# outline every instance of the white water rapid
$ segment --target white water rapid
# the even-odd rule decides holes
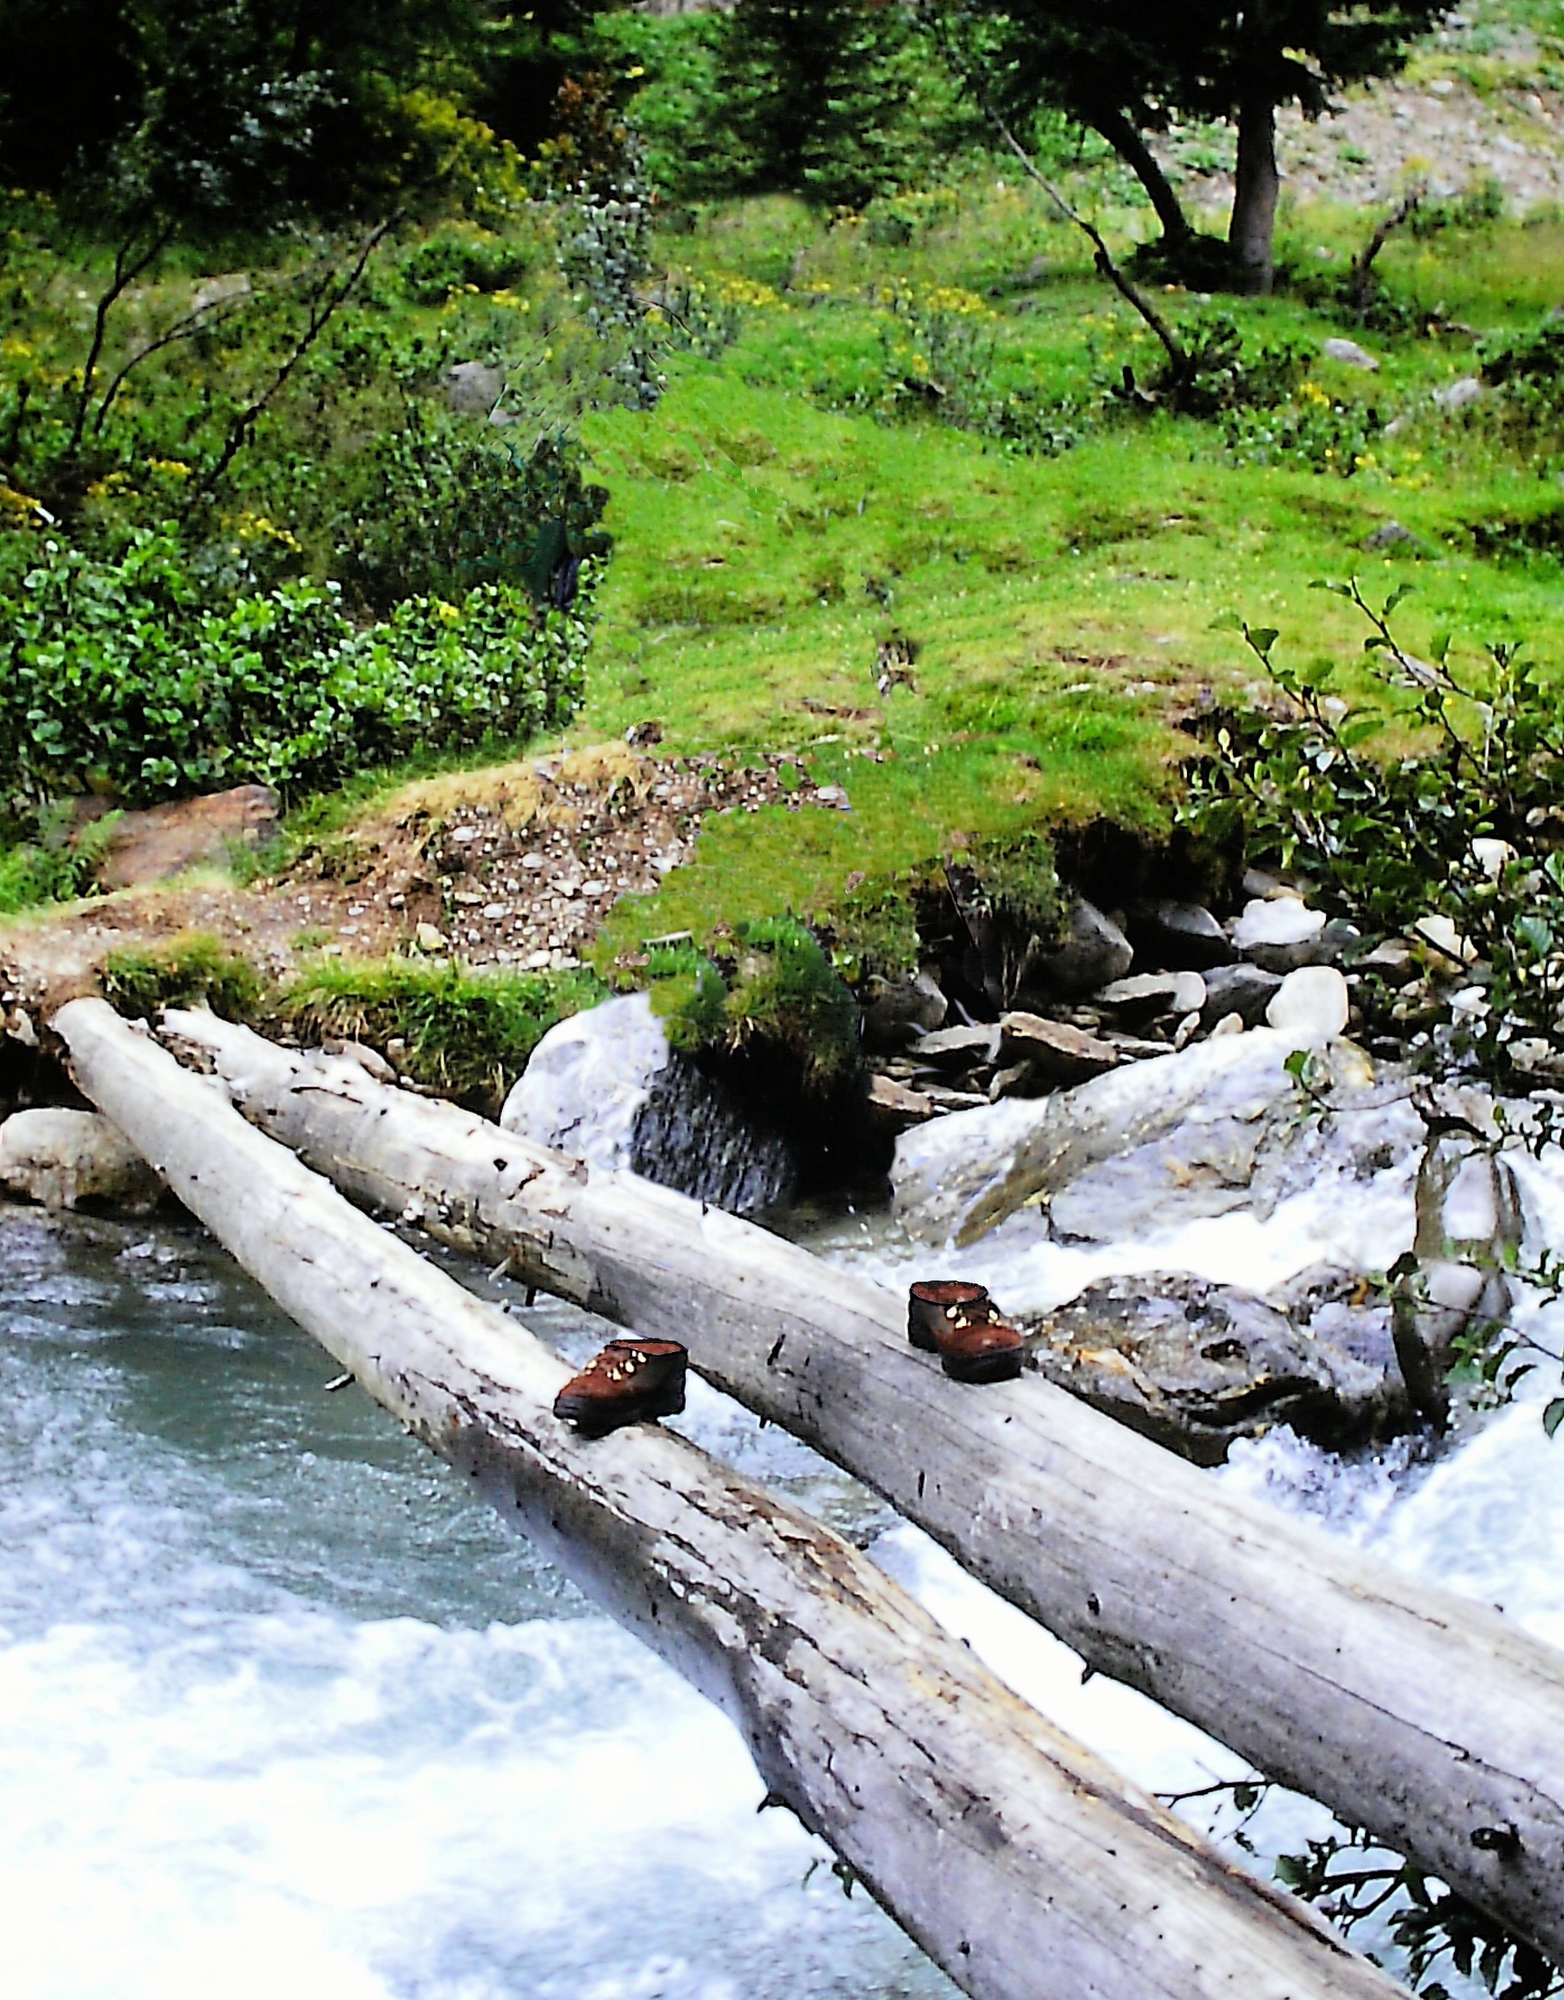
[[[55,1228],[16,1209],[0,1213],[0,1871],[8,1911],[5,1991],[37,2000],[640,2000],[931,2000],[954,1990],[859,1892],[845,1897],[823,1849],[781,1811],[756,1812],[762,1789],[731,1726],[503,1530],[356,1389],[324,1393],[333,1368],[195,1229],[172,1222]],[[1282,1432],[1238,1448],[1218,1477],[1321,1520],[1403,1568],[1481,1598],[1564,1646],[1564,1447],[1542,1437],[1539,1376],[1527,1401],[1477,1420],[1436,1458],[1404,1445],[1345,1463]],[[1146,1785],[1179,1792],[1241,1773],[1235,1758],[1138,1695],[1081,1674],[1078,1658],[969,1579],[921,1535],[795,1443],[696,1384],[682,1429],[853,1534],[1026,1696]],[[1260,1221],[1244,1210],[1114,1247],[1055,1245],[1033,1212],[1015,1218],[958,1265],[1006,1301],[1046,1304],[1105,1272],[1180,1268],[1263,1290],[1324,1256],[1381,1269],[1411,1237],[1411,1161],[1399,1157],[1368,1182],[1321,1182]],[[901,1285],[951,1262],[851,1217],[813,1233],[813,1247]],[[1246,1828],[1260,1867],[1330,1826],[1319,1807],[1274,1793]],[[1557,1243],[1564,1228],[1564,1170],[1521,1163],[1531,1241]],[[520,1315],[572,1357],[591,1351],[601,1327],[543,1301]]]

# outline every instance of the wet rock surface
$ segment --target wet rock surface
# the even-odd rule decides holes
[[[693,1058],[671,1049],[644,993],[609,1001],[556,1026],[543,1038],[501,1112],[501,1128],[604,1169],[625,1170],[740,1215],[775,1205],[792,1195],[800,1173],[796,1154],[784,1133],[767,1128],[728,1083]]]
[[[1293,1287],[1289,1311],[1250,1292],[1173,1272],[1102,1280],[1053,1312],[1017,1320],[1030,1339],[1029,1364],[1069,1391],[1200,1465],[1220,1464],[1232,1443],[1282,1423],[1320,1443],[1337,1448],[1382,1439],[1404,1428],[1413,1414],[1395,1356],[1388,1305],[1369,1300],[1359,1280],[1329,1271]]]

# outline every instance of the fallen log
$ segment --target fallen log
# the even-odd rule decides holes
[[[1137,1687],[1246,1757],[1260,1771],[1317,1799],[1451,1885],[1557,1960],[1564,1961],[1564,1657],[1482,1605],[1406,1580],[1315,1529],[1233,1495],[1165,1451],[1036,1377],[974,1391],[952,1384],[906,1344],[901,1299],[759,1229],[628,1175],[595,1174],[453,1107],[377,1085],[353,1063],[287,1051],[204,1012],[164,1017],[170,1038],[220,1071],[246,1113],[367,1205],[420,1222],[436,1237],[508,1261],[525,1280],[642,1331],[685,1340],[700,1373],[758,1413],[799,1435],[923,1526],[973,1573],[1077,1649],[1093,1669]]]
[[[825,1838],[886,1907],[966,1992],[985,2000],[1035,2000],[1067,1992],[1124,2000],[1242,1994],[1245,2000],[1389,2000],[1399,1989],[1301,1905],[1247,1875],[1017,1699],[863,1554],[672,1433],[645,1425],[587,1444],[551,1415],[550,1403],[569,1371],[534,1337],[365,1218],[285,1149],[248,1126],[220,1094],[96,1000],[75,1000],[54,1016],[79,1084],[231,1253],[376,1399],[455,1466],[589,1592],[727,1712],[744,1734],[770,1795]]]

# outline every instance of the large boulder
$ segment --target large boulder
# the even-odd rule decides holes
[[[1077,1396],[1201,1465],[1221,1463],[1233,1441],[1282,1423],[1324,1445],[1339,1447],[1383,1438],[1406,1426],[1411,1410],[1396,1358],[1388,1305],[1354,1306],[1355,1280],[1333,1271],[1310,1273],[1280,1302],[1183,1274],[1146,1273],[1100,1281],[1060,1308],[1020,1321],[1031,1337],[1030,1364]]]
[[[785,1201],[795,1189],[798,1171],[794,1152],[784,1136],[759,1124],[723,1082],[696,1059],[672,1049],[646,994],[613,999],[553,1027],[538,1045],[502,1109],[500,1125],[519,1136],[572,1155],[599,1169],[627,1170],[734,1213],[750,1213]]]
[[[38,1106],[15,1112],[0,1125],[0,1186],[7,1194],[53,1209],[74,1209],[85,1203],[146,1213],[158,1202],[162,1189],[154,1172],[108,1119],[92,1111]]]
[[[1133,1063],[1040,1101],[1010,1101],[949,1116],[899,1139],[892,1171],[897,1214],[911,1234],[929,1240],[974,1241],[1030,1200],[1052,1196],[1055,1226],[1101,1240],[1133,1231],[1147,1212],[1168,1219],[1164,1198],[1182,1184],[1188,1215],[1219,1213],[1245,1199],[1270,1109],[1296,1103],[1297,1087],[1285,1064],[1301,1039],[1273,1028],[1220,1037],[1164,1057]],[[1060,1193],[1107,1163],[1129,1162],[1093,1179],[1060,1220]],[[1344,1071],[1363,1065],[1355,1052],[1340,1059]],[[1180,1150],[1170,1153],[1162,1143],[1178,1131]]]

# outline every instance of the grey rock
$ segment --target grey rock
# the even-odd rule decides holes
[[[1126,1186],[1100,1185],[1079,1202],[1069,1232],[1109,1240],[1184,1202],[1183,1214],[1221,1213],[1245,1199],[1267,1112],[1280,1101],[1291,1108],[1297,1092],[1284,1066],[1295,1042],[1275,1029],[1258,1029],[1250,1034],[1204,1042],[1146,1063],[1124,1063],[1116,1070],[1038,1102],[1011,1100],[937,1122],[898,1141],[892,1172],[896,1212],[910,1234],[930,1240],[974,1241],[1035,1196],[1052,1196],[1055,1226],[1060,1227],[1061,1190],[1073,1195],[1088,1171],[1139,1153]],[[1183,1153],[1165,1144],[1175,1131],[1183,1136]]]
[[[1365,538],[1360,545],[1367,551],[1380,552],[1396,546],[1419,546],[1419,539],[1401,523],[1392,519],[1384,523]]]
[[[1127,929],[1139,961],[1171,969],[1204,972],[1209,968],[1231,962],[1236,955],[1232,944],[1212,913],[1199,904],[1163,899],[1134,907],[1129,913]]]
[[[1085,995],[1129,973],[1135,954],[1122,929],[1100,910],[1083,898],[1077,898],[1071,906],[1068,937],[1061,947],[1045,954],[1029,955],[1022,972],[1020,990],[1038,988],[1063,998]]]
[[[877,980],[871,988],[863,1013],[864,1045],[877,1053],[903,1048],[920,1034],[939,1029],[948,1011],[947,999],[931,975],[923,971],[897,980]]]
[[[1433,395],[1433,402],[1447,414],[1457,413],[1472,406],[1482,399],[1485,393],[1485,386],[1478,376],[1467,376],[1458,379]]]
[[[1324,913],[1287,896],[1251,900],[1232,926],[1232,941],[1245,958],[1269,971],[1284,975],[1303,966],[1335,963],[1360,937],[1356,928],[1342,919],[1327,920]]]
[[[1345,338],[1333,337],[1324,341],[1322,351],[1325,357],[1340,364],[1371,372],[1378,372],[1380,362],[1356,342]]]
[[[1426,1146],[1416,1179],[1413,1254],[1418,1261],[1418,1283],[1397,1293],[1394,1317],[1396,1348],[1415,1405],[1441,1429],[1449,1417],[1448,1378],[1459,1338],[1486,1325],[1502,1325],[1509,1317],[1514,1297],[1504,1270],[1509,1256],[1520,1243],[1523,1219],[1519,1194],[1510,1165],[1485,1145],[1481,1133],[1492,1130],[1491,1108],[1451,1103],[1459,1119],[1465,1112],[1465,1128],[1435,1129]]]
[[[448,405],[459,414],[487,417],[498,401],[505,387],[504,371],[498,367],[475,361],[454,363],[442,377],[442,386]]]
[[[959,1068],[975,1062],[992,1062],[999,1056],[1002,1030],[998,1024],[974,1024],[937,1029],[918,1038],[911,1052],[919,1062]]]
[[[1245,1027],[1254,1027],[1264,1016],[1266,1007],[1282,983],[1282,977],[1250,962],[1239,961],[1229,965],[1214,967],[1204,974],[1208,998],[1202,1012],[1202,1025],[1209,1029],[1229,1013],[1239,1014]]]
[[[54,1209],[74,1209],[84,1203],[137,1212],[149,1211],[160,1198],[161,1185],[150,1167],[106,1117],[83,1110],[38,1107],[15,1112],[0,1125],[0,1185],[8,1194]]]
[[[786,1139],[747,1118],[723,1083],[693,1058],[672,1050],[645,994],[617,998],[556,1025],[538,1044],[500,1114],[502,1128],[606,1170],[626,1170],[740,1215],[775,1205],[792,1194],[798,1167]]]
[[[1147,1019],[1169,1014],[1182,1017],[1191,1013],[1198,1014],[1206,1003],[1207,993],[1206,983],[1200,973],[1188,970],[1135,975],[1113,982],[1093,995],[1095,1001],[1132,1019]]]
[[[1376,1350],[1371,1331],[1352,1325],[1341,1340],[1326,1334],[1327,1303],[1312,1300],[1317,1326],[1301,1331],[1286,1313],[1251,1293],[1185,1275],[1156,1273],[1113,1278],[1094,1284],[1068,1305],[1020,1323],[1032,1339],[1030,1365],[1081,1398],[1201,1465],[1220,1464],[1233,1441],[1283,1423],[1323,1444],[1336,1447],[1384,1437],[1403,1425],[1408,1409],[1384,1311]]]

